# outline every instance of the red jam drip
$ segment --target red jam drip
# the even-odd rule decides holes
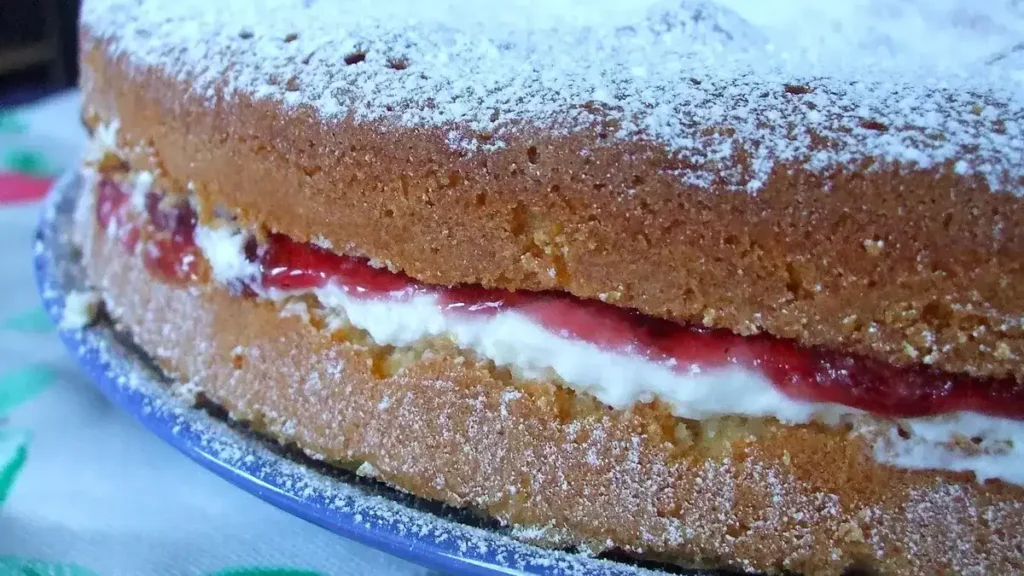
[[[371,267],[365,259],[335,254],[315,244],[297,242],[282,234],[269,234],[265,244],[256,253],[261,272],[260,284],[263,289],[297,290],[319,288],[332,281],[354,295],[378,296],[415,288],[416,282],[403,274]]]
[[[247,258],[259,264],[260,276],[252,279],[242,292],[250,295],[266,289],[295,290],[313,289],[333,283],[354,296],[368,299],[425,293],[437,295],[444,309],[454,314],[489,315],[512,309],[564,337],[585,341],[606,350],[641,354],[654,361],[669,363],[682,374],[730,366],[747,368],[760,372],[786,396],[797,400],[834,403],[892,417],[915,417],[969,411],[1020,420],[1024,419],[1024,385],[1012,379],[980,379],[944,373],[926,366],[898,367],[868,358],[799,345],[794,342],[765,335],[747,336],[659,319],[592,300],[584,300],[561,293],[494,290],[474,286],[434,287],[423,285],[405,275],[373,267],[365,259],[338,255],[311,243],[299,243],[281,234],[271,234],[260,247],[251,242],[246,250]],[[195,254],[194,233],[196,219],[187,203],[162,208],[158,199],[147,198],[148,217],[157,234],[159,253],[167,256],[149,264],[176,279],[188,274],[184,256]],[[127,198],[114,185],[101,182],[97,210],[97,219],[104,227],[126,223]]]
[[[138,227],[131,223],[131,212],[129,204],[129,197],[113,181],[103,178],[98,184],[98,188],[95,208],[97,221],[103,229],[115,235],[123,246],[130,251],[134,251],[140,236]]]
[[[100,181],[97,195],[96,216],[100,225],[120,239],[121,245],[133,252],[141,243],[141,252],[144,264],[148,271],[168,281],[187,282],[196,280],[201,256],[193,238],[198,218],[186,198],[171,202],[166,196],[151,192],[145,198],[146,215],[135,214],[128,194],[112,180],[104,178]]]
[[[197,216],[186,197],[170,203],[167,197],[150,191],[145,200],[148,223],[152,233],[143,250],[143,260],[148,269],[167,279],[185,282],[196,280],[201,256],[194,239],[197,222]]]

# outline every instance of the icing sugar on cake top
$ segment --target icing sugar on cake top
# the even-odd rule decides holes
[[[778,164],[822,172],[869,157],[907,167],[933,168],[945,164],[958,173],[982,176],[993,189],[1024,195],[1024,77],[1020,67],[1024,31],[1024,7],[1012,0],[976,3],[965,0],[859,0],[832,7],[808,0],[637,1],[633,2],[566,0],[501,2],[388,0],[86,0],[82,20],[91,35],[104,39],[136,69],[156,66],[187,83],[211,106],[240,97],[277,99],[289,107],[312,106],[326,122],[343,118],[402,127],[429,127],[444,130],[449,145],[469,152],[519,143],[534,130],[566,134],[601,123],[614,128],[608,140],[593,139],[595,147],[623,139],[644,139],[662,144],[681,161],[677,176],[693,185],[758,192]],[[746,150],[746,161],[736,162],[738,148]]]

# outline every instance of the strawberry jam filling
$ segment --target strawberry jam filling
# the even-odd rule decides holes
[[[197,216],[186,198],[175,199],[151,192],[145,196],[145,217],[141,219],[136,215],[129,196],[115,183],[108,179],[102,179],[99,184],[96,203],[96,218],[103,228],[115,234],[129,251],[134,251],[140,245],[144,264],[149,272],[169,281],[186,282],[198,280],[198,268],[201,256],[194,240]]]
[[[244,294],[258,294],[266,290],[301,291],[335,285],[356,299],[406,299],[418,294],[433,294],[444,309],[453,315],[484,316],[512,310],[562,336],[583,341],[605,350],[642,355],[686,374],[734,365],[762,373],[780,392],[795,400],[839,404],[886,416],[913,417],[968,411],[1020,420],[1024,418],[1024,386],[1013,379],[982,379],[947,373],[925,366],[900,367],[869,358],[813,347],[800,346],[796,342],[765,335],[746,336],[652,317],[635,311],[555,292],[516,292],[472,286],[445,287],[425,285],[403,274],[371,266],[366,259],[336,254],[311,243],[298,242],[273,232],[259,245],[250,240],[245,256],[258,267],[259,273],[242,281]],[[95,214],[101,226],[117,235],[124,247],[134,251],[139,244],[147,270],[167,281],[196,281],[199,251],[194,240],[197,217],[186,199],[176,202],[154,193],[147,194],[145,216],[133,217],[128,195],[106,178],[100,183]]]

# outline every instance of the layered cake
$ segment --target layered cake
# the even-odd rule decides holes
[[[800,19],[793,2],[455,2],[284,0],[86,0],[81,25],[83,117],[93,136],[75,225],[88,273],[108,312],[179,386],[223,407],[231,418],[319,460],[496,520],[538,544],[686,566],[761,572],[1014,573],[1024,570],[1024,108],[1019,45],[1001,42],[1024,28],[1020,7],[1010,2],[860,2]]]

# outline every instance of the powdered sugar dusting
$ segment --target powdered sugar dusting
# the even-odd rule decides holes
[[[961,487],[937,482],[934,486],[911,493],[905,508],[907,516],[919,528],[907,534],[907,540],[898,552],[912,558],[924,549],[941,548],[953,551],[948,569],[951,573],[979,575],[992,573],[984,567],[966,560],[986,551],[979,548],[977,541],[965,526],[947,521],[950,516],[963,515],[984,519],[985,523],[994,526],[1024,511],[1024,502],[1002,502],[980,509],[974,505],[970,491]],[[986,547],[989,550],[1009,550],[1019,558],[1020,552],[1024,547],[1024,534],[1019,530],[995,532]],[[884,542],[893,535],[891,531],[884,526],[870,532],[869,541],[876,547],[879,555],[894,552]],[[872,515],[869,510],[863,518],[869,523],[878,519],[878,515]],[[911,562],[912,570],[920,571],[921,567],[915,562]]]
[[[59,325],[62,329],[77,330],[85,327],[94,321],[101,303],[101,298],[99,294],[93,291],[87,290],[83,291],[73,291],[67,294]]]
[[[392,1],[226,0],[87,0],[83,13],[84,26],[139,70],[155,66],[188,83],[208,105],[216,106],[240,97],[276,100],[291,108],[309,106],[326,121],[344,119],[407,127],[434,127],[446,131],[449,145],[470,152],[505,146],[533,128],[564,134],[600,124],[611,140],[640,138],[661,143],[680,163],[673,171],[690,185],[758,191],[780,164],[824,173],[871,158],[869,165],[938,168],[982,176],[991,188],[1021,194],[1024,158],[1022,77],[1012,55],[1024,26],[1021,5],[1011,2],[857,0],[830,9],[809,1],[649,0],[634,2],[563,0],[550,2]]]

